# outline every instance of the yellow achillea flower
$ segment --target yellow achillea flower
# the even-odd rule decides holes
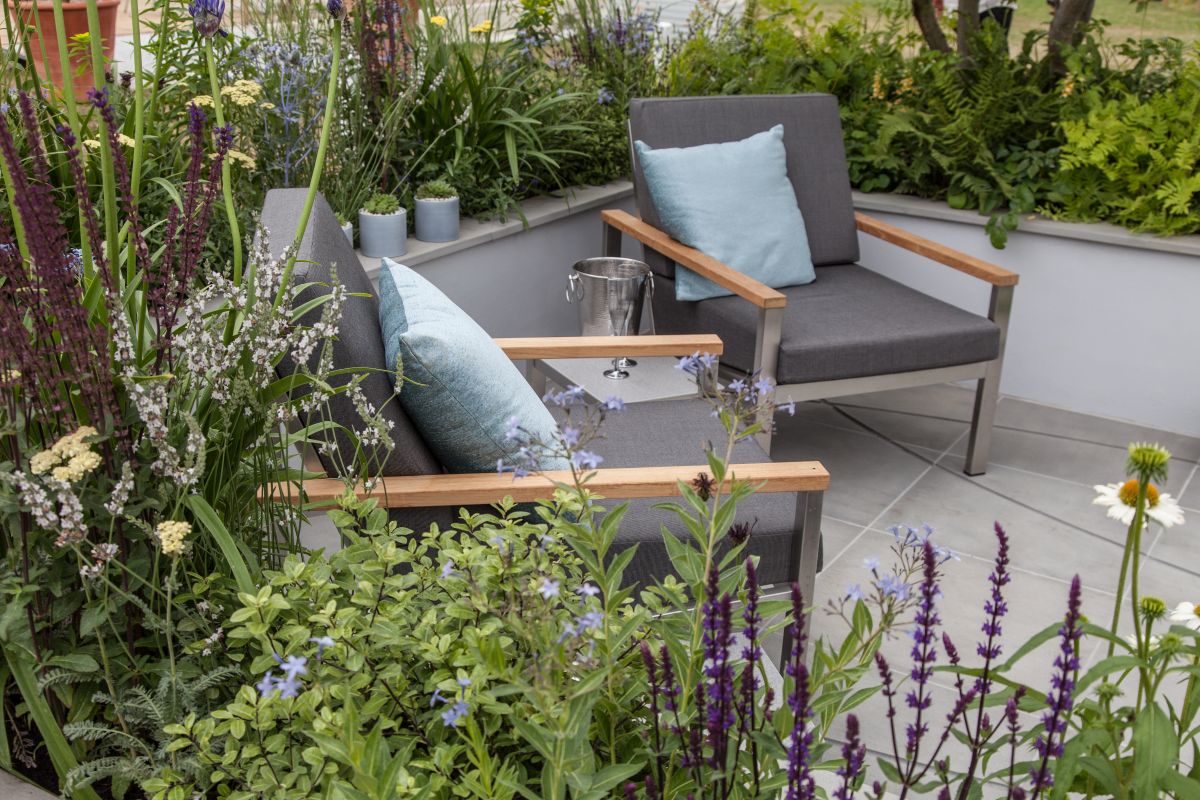
[[[49,472],[53,478],[67,482],[73,482],[83,477],[100,465],[101,461],[100,456],[92,451],[90,446],[84,439],[97,434],[96,428],[89,426],[82,426],[74,432],[62,437],[49,449],[35,454],[30,458],[30,471],[37,476]]]
[[[492,22],[489,20],[485,20],[469,28],[469,32],[474,33],[482,33],[486,34],[492,30]]]
[[[120,144],[126,147],[132,148],[136,147],[137,141],[124,133],[117,134],[117,139]]]
[[[448,21],[446,17],[439,15],[437,15],[430,18],[430,22],[438,27],[445,27]]]
[[[191,525],[185,521],[170,520],[162,522],[157,526],[156,531],[160,544],[160,548],[163,554],[174,557],[180,555],[184,552],[186,536],[191,532]]]
[[[207,95],[200,95],[195,97],[191,100],[191,104],[200,107],[213,107],[213,100],[211,96]]]
[[[246,107],[256,104],[262,92],[262,87],[257,82],[242,79],[229,86],[222,87],[221,96],[228,99],[234,104],[240,107]]]
[[[227,154],[227,158],[243,166],[249,171],[254,171],[256,168],[256,162],[254,158],[240,151],[234,150],[230,150]]]

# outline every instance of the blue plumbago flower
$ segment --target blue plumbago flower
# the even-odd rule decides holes
[[[512,441],[518,439],[522,435],[523,431],[520,425],[520,419],[514,415],[508,420],[505,435],[505,440]]]
[[[435,688],[430,700],[429,706],[432,708],[439,703],[445,704],[452,702],[441,694],[439,689]]]
[[[578,445],[582,433],[580,429],[569,425],[565,425],[561,428],[560,435],[564,444],[568,447],[574,447]]]
[[[620,397],[614,396],[610,396],[603,402],[602,406],[606,411],[619,412],[623,412],[625,409],[625,403]]]
[[[281,658],[277,653],[272,653],[273,656],[288,680],[293,680],[300,676],[307,674],[307,657],[290,655],[285,658]]]
[[[551,391],[542,397],[543,401],[561,407],[567,407],[581,402],[586,398],[585,390],[579,386],[573,385],[568,387],[560,392]]]
[[[598,628],[603,624],[604,614],[599,611],[589,611],[577,618],[576,623],[576,633],[581,634],[586,631]]]
[[[600,589],[592,583],[585,583],[576,589],[576,593],[585,597],[594,597],[600,594]]]
[[[276,681],[276,687],[279,691],[280,698],[294,698],[298,695],[302,686],[298,680],[292,677],[287,678]]]
[[[256,687],[262,697],[266,697],[276,690],[276,681],[272,674],[272,670],[268,670]]]
[[[573,464],[577,469],[592,470],[597,469],[604,459],[596,454],[589,451],[580,450],[571,454],[571,460]]]
[[[877,587],[884,595],[901,601],[908,598],[910,591],[910,587],[899,576],[893,575],[884,575],[877,583]]]
[[[219,34],[225,37],[225,33],[221,28],[221,24],[225,10],[225,0],[191,0],[188,10],[194,21],[194,28],[199,35],[210,39]]]
[[[509,551],[509,547],[507,542],[503,536],[498,534],[489,539],[489,543],[498,549],[501,555],[507,555]]]
[[[712,354],[698,352],[690,356],[685,356],[680,359],[675,368],[692,374],[696,374],[702,371],[710,369],[718,364],[718,357]]]
[[[848,587],[846,591],[846,599],[856,602],[864,598],[864,594],[860,585],[855,584]]]
[[[776,389],[774,381],[769,378],[761,377],[755,381],[752,388],[758,395],[771,395]]]
[[[452,559],[448,559],[441,567],[440,576],[442,580],[444,580],[458,576],[459,573],[454,569],[455,565]]]
[[[597,94],[597,101],[599,105],[607,105],[611,103],[616,99],[614,94],[609,89],[602,87]]]
[[[326,648],[334,645],[336,643],[328,634],[320,637],[311,637],[308,641],[317,645],[316,659],[320,661]]]
[[[471,686],[472,682],[469,678],[465,677],[459,677],[456,681],[460,687],[465,688]]]
[[[530,473],[528,469],[518,464],[506,464],[504,458],[497,459],[497,474],[503,474],[510,471],[515,479],[527,477]]]
[[[539,594],[545,599],[551,599],[559,596],[560,590],[560,585],[558,581],[547,578],[546,577],[538,589]]]
[[[864,559],[863,565],[868,571],[875,572],[879,567],[879,559],[872,557]]]
[[[469,712],[469,705],[464,701],[460,700],[441,714],[442,722],[449,727],[456,727],[462,718],[466,716]]]

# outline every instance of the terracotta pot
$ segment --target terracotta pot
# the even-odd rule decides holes
[[[22,0],[17,4],[10,1],[10,5],[19,7],[19,21],[24,23],[34,63],[40,77],[52,83],[61,90],[66,91],[62,73],[52,0]],[[100,24],[100,34],[106,59],[111,60],[114,54],[116,22],[120,0],[95,0]],[[90,51],[71,54],[72,90],[76,99],[85,100],[88,90],[97,85],[92,76]],[[88,31],[87,2],[63,2],[62,7],[66,39],[69,43],[72,37]],[[42,34],[40,41],[35,26],[39,26]],[[45,49],[45,61],[42,50],[43,41]]]

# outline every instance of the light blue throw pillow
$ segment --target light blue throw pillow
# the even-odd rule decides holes
[[[380,323],[388,366],[393,370],[399,357],[407,380],[400,388],[399,401],[434,454],[451,473],[494,472],[500,459],[508,461],[520,445],[505,438],[514,417],[525,431],[549,443],[556,429],[554,418],[512,362],[485,331],[432,284],[412,270],[385,257],[380,274]],[[564,469],[569,465],[556,460],[539,465],[544,469]]]
[[[637,157],[666,234],[773,288],[805,284],[815,279],[805,224],[787,173],[782,124],[739,141],[682,148],[653,149],[640,140],[635,142]],[[731,295],[730,291],[680,266],[676,271],[676,299],[684,302]]]

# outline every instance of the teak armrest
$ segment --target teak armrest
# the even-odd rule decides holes
[[[600,213],[603,223],[628,235],[655,251],[762,308],[782,308],[786,306],[785,295],[709,256],[700,251],[675,241],[669,235],[622,210],[605,210]]]
[[[511,475],[494,473],[446,474],[381,478],[370,493],[385,508],[419,508],[489,504],[510,496],[515,502],[530,502],[553,496],[555,481],[572,484],[571,471],[556,471],[514,480]],[[586,484],[593,491],[611,499],[625,499],[678,495],[678,482],[689,483],[698,473],[711,471],[707,465],[599,469]],[[759,485],[757,491],[771,493],[824,491],[829,486],[829,474],[820,462],[772,462],[729,466],[730,478]],[[264,488],[263,495],[295,503],[306,502],[314,506],[333,506],[344,491],[344,483],[334,479],[313,479],[303,483],[304,498],[299,497],[294,485],[274,484]],[[360,497],[367,493],[361,483],[355,490]]]
[[[857,228],[865,233],[999,287],[1016,286],[1020,275],[983,260],[948,247],[862,213],[855,212]]]
[[[513,360],[628,356],[632,357],[671,356],[685,356],[700,352],[720,356],[723,352],[723,342],[718,336],[709,334],[689,334],[685,335],[540,337],[495,339],[496,344]]]

